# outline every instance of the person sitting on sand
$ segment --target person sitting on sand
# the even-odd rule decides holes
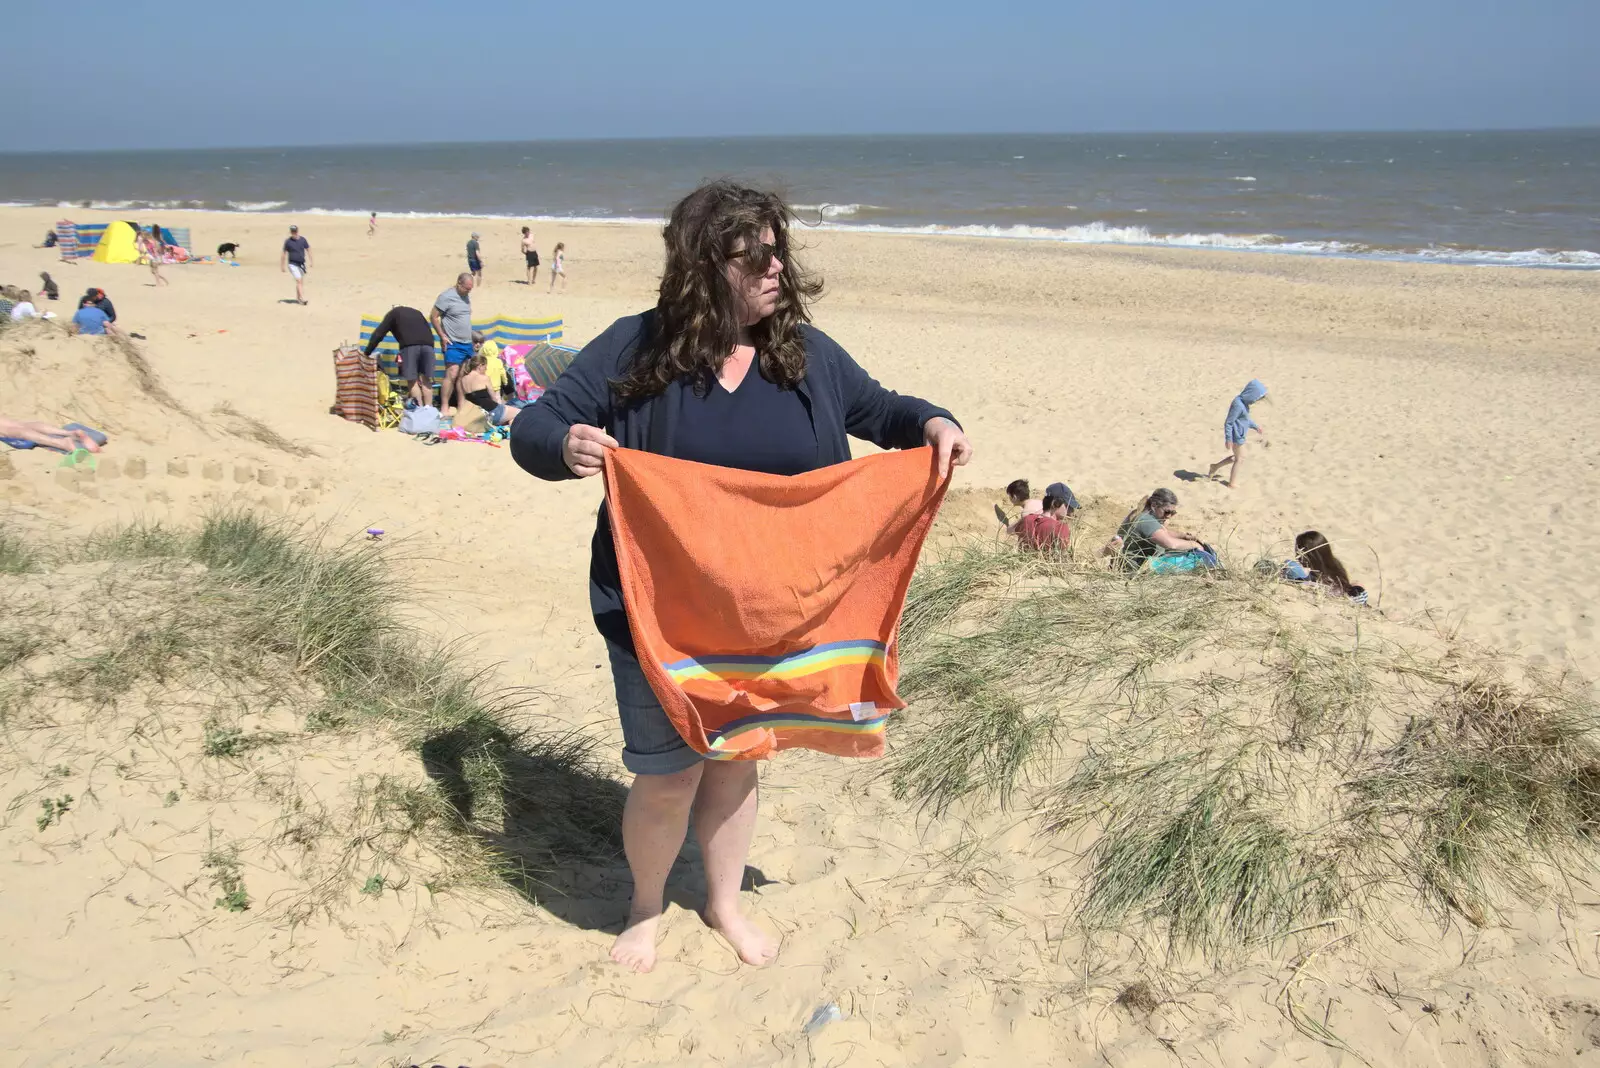
[[[1043,510],[1043,503],[1041,499],[1032,499],[1030,485],[1026,479],[1017,479],[1006,486],[1006,496],[1011,503],[1021,508],[1020,518],[1039,513]]]
[[[113,323],[117,322],[117,314],[114,306],[103,289],[90,287],[82,298],[80,298],[79,308],[92,304],[99,308],[106,317],[107,321]]]
[[[73,315],[68,328],[71,334],[76,335],[97,336],[118,333],[117,328],[99,303],[86,300]]]
[[[523,407],[530,403],[513,398],[505,399],[492,383],[488,373],[489,358],[481,352],[473,356],[460,380],[460,386],[465,400],[484,410],[489,426],[500,426],[508,424]]]
[[[0,438],[18,439],[64,452],[70,452],[80,449],[99,453],[101,446],[88,431],[79,429],[68,429],[40,421],[21,421],[0,417]]]
[[[1046,487],[1046,497],[1055,497],[1065,502],[1068,515],[1075,515],[1080,507],[1079,502],[1068,486],[1062,482],[1055,482]]]
[[[1224,430],[1225,448],[1230,449],[1230,454],[1210,466],[1207,476],[1214,479],[1222,467],[1231,465],[1229,477],[1223,484],[1230,488],[1238,487],[1244,450],[1248,431],[1253,430],[1260,436],[1263,447],[1268,445],[1265,431],[1252,418],[1250,412],[1251,405],[1267,396],[1267,388],[1258,380],[1252,379],[1230,405],[1225,421]]]
[[[10,317],[13,321],[22,321],[26,319],[40,318],[41,314],[32,303],[32,294],[27,291],[20,291],[17,298],[17,302],[11,310]]]
[[[1295,537],[1295,563],[1304,574],[1304,579],[1292,573],[1289,577],[1311,582],[1362,603],[1366,601],[1366,592],[1363,587],[1352,583],[1345,567],[1334,554],[1326,537],[1317,530],[1306,530]]]
[[[47,300],[54,301],[59,300],[59,287],[48,272],[40,272],[41,284],[40,291]]]
[[[1021,547],[1035,551],[1049,551],[1066,549],[1070,538],[1070,528],[1068,523],[1069,505],[1065,498],[1047,494],[1041,503],[1041,511],[1022,516],[1014,527]]]
[[[1178,499],[1171,489],[1162,488],[1154,491],[1124,518],[1116,533],[1102,549],[1102,554],[1116,556],[1124,571],[1137,571],[1148,563],[1154,572],[1172,572],[1220,567],[1219,561],[1212,549],[1192,534],[1169,531],[1164,524],[1178,511]]]

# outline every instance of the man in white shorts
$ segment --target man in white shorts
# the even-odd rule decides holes
[[[303,306],[306,302],[304,297],[303,284],[304,277],[309,265],[309,242],[299,234],[298,225],[291,225],[289,237],[285,240],[280,260],[280,270],[289,272],[295,280],[297,301]]]

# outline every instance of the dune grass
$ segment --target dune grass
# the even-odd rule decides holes
[[[900,688],[912,706],[900,719],[885,772],[896,794],[938,816],[956,805],[1013,807],[1038,814],[1043,832],[1068,838],[1084,851],[1086,870],[1075,908],[1086,929],[1116,931],[1142,924],[1162,934],[1171,950],[1220,958],[1331,920],[1362,920],[1401,902],[1486,924],[1504,902],[1533,900],[1593,864],[1600,817],[1600,718],[1587,683],[1448,644],[1411,643],[1396,627],[1379,637],[1375,617],[1340,601],[1318,600],[1257,574],[1126,577],[1082,560],[1045,558],[992,544],[965,546],[923,566],[908,596]]]
[[[313,738],[378,733],[414,753],[416,775],[410,780],[387,773],[354,782],[352,803],[339,811],[293,793],[293,784],[256,788],[282,793],[285,809],[275,840],[322,853],[313,887],[287,910],[297,921],[336,903],[352,885],[403,886],[420,848],[442,859],[443,869],[416,873],[432,891],[463,882],[507,886],[535,900],[550,889],[556,871],[576,860],[611,860],[618,852],[622,790],[595,758],[591,743],[568,733],[529,729],[542,694],[500,686],[458,648],[431,644],[401,620],[399,572],[381,547],[365,541],[339,542],[248,511],[223,511],[190,530],[141,523],[101,532],[81,547],[55,554],[76,567],[106,563],[104,617],[92,621],[92,641],[74,640],[42,677],[23,679],[20,665],[50,642],[27,630],[0,632],[0,713],[8,718],[61,701],[93,710],[136,701],[164,723],[161,733],[190,737],[198,758],[249,766],[263,751]],[[253,709],[293,711],[297,730],[243,729],[241,717]],[[225,900],[242,900],[219,881]],[[181,723],[204,721],[185,734]]]
[[[31,544],[10,530],[0,529],[0,574],[23,574],[39,570],[39,555]]]

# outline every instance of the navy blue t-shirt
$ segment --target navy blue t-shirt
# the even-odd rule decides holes
[[[763,375],[757,360],[732,392],[715,379],[704,396],[685,390],[674,456],[680,459],[736,469],[788,476],[815,470],[820,466],[815,427],[798,391],[783,390]]]

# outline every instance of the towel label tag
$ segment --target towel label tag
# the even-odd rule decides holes
[[[868,702],[851,703],[849,707],[853,720],[858,722],[873,717],[877,711],[876,703]]]

